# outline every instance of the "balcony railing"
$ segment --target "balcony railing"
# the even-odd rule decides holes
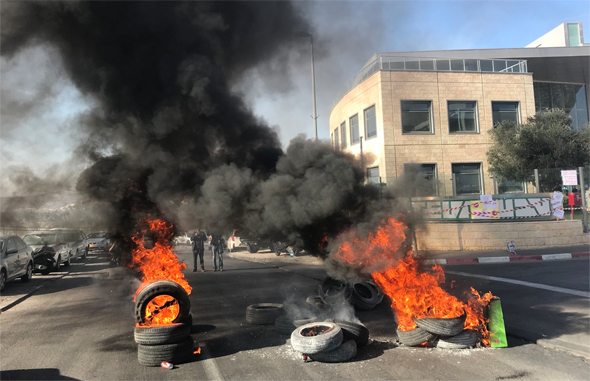
[[[527,73],[527,60],[489,59],[463,59],[404,57],[381,56],[370,63],[346,83],[334,98],[332,108],[349,92],[355,87],[376,72],[380,70],[395,71],[425,71],[470,72],[511,73]]]

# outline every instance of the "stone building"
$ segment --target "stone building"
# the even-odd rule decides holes
[[[330,136],[334,148],[348,151],[357,155],[363,155],[367,181],[385,184],[408,170],[408,164],[415,163],[426,176],[433,180],[431,189],[424,189],[422,196],[455,196],[500,193],[523,193],[535,189],[523,183],[509,181],[497,182],[489,171],[486,155],[487,148],[491,143],[489,132],[496,123],[506,119],[522,122],[537,112],[551,108],[562,108],[572,117],[574,129],[588,123],[589,93],[590,44],[584,44],[581,23],[564,24],[548,33],[549,37],[536,40],[537,46],[523,48],[376,53],[344,87],[336,97],[330,116]],[[563,38],[557,36],[562,31]]]

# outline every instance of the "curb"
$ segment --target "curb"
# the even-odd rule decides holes
[[[433,259],[426,259],[423,263],[430,265],[436,264],[443,265],[471,264],[478,263],[502,263],[517,262],[544,261],[561,260],[577,258],[590,258],[590,251],[585,252],[571,253],[562,253],[538,255],[520,256],[508,256],[486,257],[464,258]]]

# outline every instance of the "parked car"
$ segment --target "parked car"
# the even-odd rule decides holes
[[[32,254],[34,250],[29,246],[20,238],[16,236],[11,236],[5,235],[0,237],[0,291],[4,289],[6,282],[14,279],[19,278],[24,282],[30,281],[33,275],[33,271],[34,263]]]
[[[107,232],[92,232],[94,233],[89,233],[87,237],[88,251],[106,251],[110,248],[111,244],[109,237]]]
[[[191,245],[191,238],[187,233],[183,233],[183,234],[176,236],[173,240],[173,244],[176,245]]]
[[[52,271],[58,271],[61,265],[69,266],[71,262],[70,251],[69,245],[61,232],[53,231],[40,231],[42,232],[31,233],[24,236],[23,241],[33,249],[33,258],[35,271],[47,274]]]
[[[89,248],[86,235],[80,230],[59,228],[49,229],[52,231],[60,231],[65,239],[69,247],[70,253],[71,258],[76,259],[80,258],[85,259],[87,256]]]
[[[240,231],[234,230],[233,234],[227,239],[227,247],[230,252],[240,248],[245,248],[251,253],[256,253],[261,249],[268,248],[272,248],[273,246],[270,240],[267,240],[245,234],[246,235],[241,235]]]
[[[296,256],[300,253],[300,249],[297,245],[293,244],[289,244],[288,242],[284,241],[276,241],[272,243],[272,249],[275,253],[279,257],[283,252],[289,254],[291,257]]]

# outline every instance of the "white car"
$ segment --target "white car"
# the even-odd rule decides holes
[[[176,236],[173,240],[173,244],[176,245],[191,245],[191,239],[185,232],[184,234]]]

